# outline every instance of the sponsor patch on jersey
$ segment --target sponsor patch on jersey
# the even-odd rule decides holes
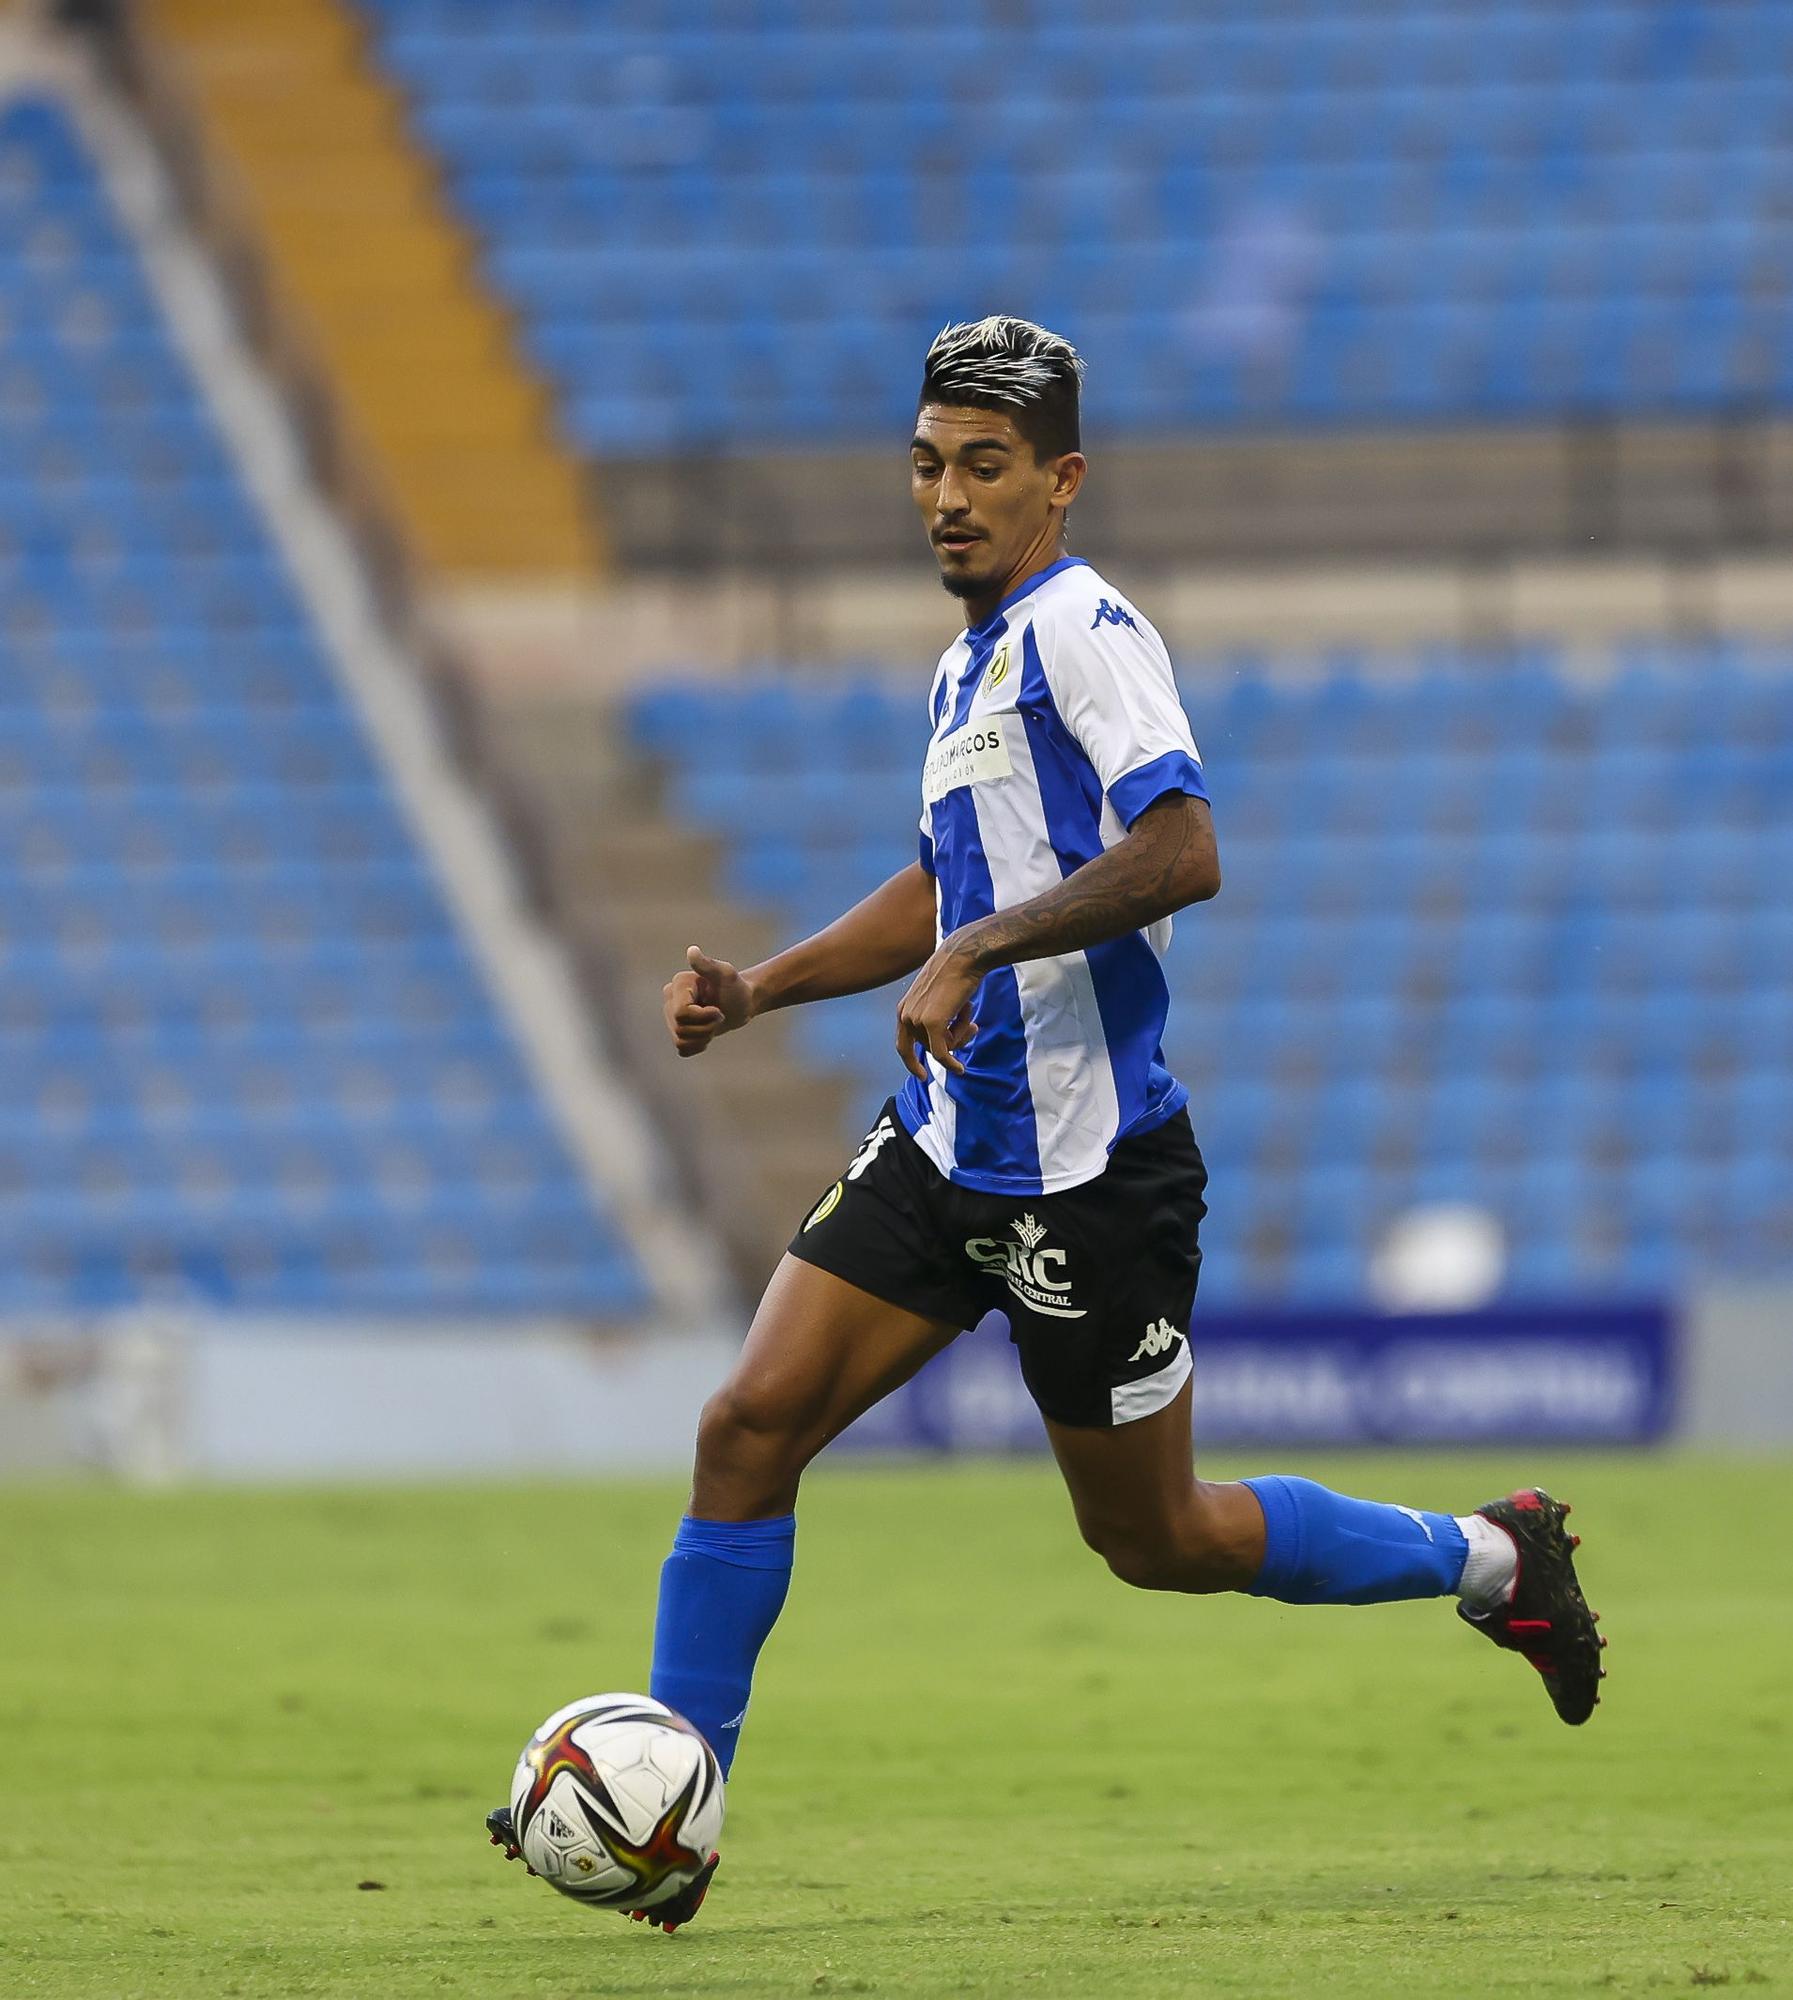
[[[988,717],[966,724],[932,745],[923,767],[923,803],[932,805],[957,788],[1011,776],[1012,766],[1001,717]]]

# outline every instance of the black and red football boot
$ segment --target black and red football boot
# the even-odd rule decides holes
[[[501,1848],[507,1861],[521,1858],[521,1849],[515,1838],[512,1809],[507,1805],[493,1809],[485,1816],[485,1824],[491,1844]],[[533,1876],[536,1872],[525,1863],[526,1871]]]
[[[635,1921],[646,1921],[670,1934],[697,1915],[719,1864],[719,1852],[712,1852],[700,1873],[677,1894],[650,1908],[625,1912]],[[507,1861],[521,1858],[521,1850],[515,1839],[514,1824],[510,1807],[501,1806],[486,1814],[485,1824],[491,1844],[502,1848]],[[525,1862],[527,1872],[533,1875],[537,1872]]]
[[[1478,1507],[1476,1513],[1507,1533],[1515,1543],[1518,1559],[1514,1589],[1505,1603],[1486,1610],[1458,1603],[1458,1615],[1500,1647],[1521,1653],[1542,1677],[1558,1716],[1571,1726],[1585,1723],[1599,1702],[1599,1684],[1606,1676],[1599,1659],[1607,1641],[1596,1631],[1599,1616],[1588,1608],[1577,1577],[1572,1553],[1582,1538],[1569,1534],[1563,1523],[1572,1510],[1541,1489],[1530,1487]]]
[[[719,1852],[712,1851],[703,1869],[677,1894],[648,1909],[629,1911],[633,1921],[645,1921],[669,1934],[694,1918],[703,1902],[719,1865]]]

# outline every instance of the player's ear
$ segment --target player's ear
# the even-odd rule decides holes
[[[1060,456],[1055,463],[1053,488],[1049,496],[1049,505],[1061,509],[1068,508],[1074,501],[1081,487],[1087,468],[1087,459],[1079,452],[1070,452]]]

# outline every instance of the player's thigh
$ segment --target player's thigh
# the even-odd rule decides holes
[[[1109,1428],[1070,1425],[1045,1417],[1048,1439],[1070,1495],[1080,1531],[1091,1547],[1107,1552],[1121,1546],[1144,1546],[1180,1539],[1198,1500],[1192,1442],[1192,1381],[1186,1378],[1172,1400],[1150,1415]]]
[[[958,1325],[887,1302],[831,1272],[786,1253],[772,1276],[734,1369],[712,1404],[726,1421],[752,1432],[785,1437],[807,1450],[816,1450],[906,1380],[959,1333]]]

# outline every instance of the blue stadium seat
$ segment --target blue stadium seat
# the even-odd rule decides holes
[[[1482,1201],[1509,1231],[1511,1293],[1539,1298],[1660,1292],[1704,1271],[1793,1271],[1793,794],[1784,746],[1793,732],[1793,649],[1628,643],[1605,679],[1564,674],[1546,650],[1506,668],[1446,649],[1389,675],[1380,662],[1337,656],[1322,675],[1274,677],[1254,663],[1219,662],[1184,676],[1185,695],[1215,768],[1227,886],[1219,901],[1179,917],[1165,963],[1174,998],[1165,1052],[1192,1089],[1192,1116],[1214,1175],[1203,1296],[1343,1300],[1361,1293],[1378,1231],[1405,1205],[1428,1200]],[[641,746],[666,764],[671,796],[727,837],[731,886],[802,930],[825,921],[911,854],[919,741],[912,688],[857,670],[834,679],[761,672],[738,684],[665,685],[636,699],[626,717]],[[850,1078],[855,1132],[897,1081],[888,1047],[894,988],[799,1016],[795,1032],[806,1059]],[[1447,833],[1414,831],[1415,813],[1434,796],[1475,802]],[[1517,815],[1517,802],[1564,800],[1578,809],[1551,822]],[[864,768],[847,774],[858,730],[869,745]],[[1360,812],[1359,798],[1385,792],[1399,805]]]
[[[164,327],[74,126],[48,97],[0,101],[0,585],[8,610],[0,649],[0,1312],[75,1312],[154,1301],[266,1313],[627,1316],[649,1304],[642,1273],[570,1157],[327,661],[280,557]]]
[[[1584,417],[1619,408],[1663,416],[1785,405],[1793,395],[1793,345],[1750,332],[1763,269],[1785,253],[1785,137],[1775,85],[1790,36],[1784,7],[1673,10],[1662,19],[1595,0],[1478,11],[1472,63],[1448,17],[1403,6],[1230,10],[1043,0],[1025,10],[872,4],[742,11],[729,0],[639,12],[366,0],[377,43],[555,386],[574,441],[596,451],[745,449],[794,434],[869,438],[900,416],[919,344],[941,321],[998,297],[1061,325],[1091,353],[1091,418],[1139,434],[1260,421]],[[968,123],[942,80],[953,63],[982,65],[1005,82]],[[67,269],[46,252],[45,282]]]

